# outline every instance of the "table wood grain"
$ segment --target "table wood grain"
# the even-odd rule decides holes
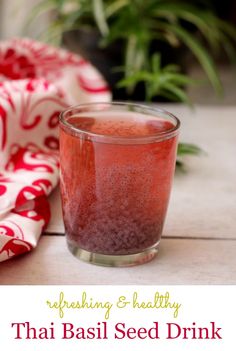
[[[101,267],[82,262],[70,254],[66,246],[64,236],[52,235],[45,235],[40,240],[38,247],[30,253],[20,257],[1,263],[0,268],[0,284],[82,284],[128,284],[220,284],[224,283],[231,284],[236,284],[236,240],[221,240],[217,239],[213,240],[201,239],[162,239],[157,257],[152,261],[143,265],[127,268],[119,268]]]

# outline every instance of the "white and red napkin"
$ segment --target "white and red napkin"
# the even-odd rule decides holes
[[[59,172],[58,143],[58,116],[61,111],[70,105],[87,102],[109,101],[111,97],[108,87],[100,74],[91,64],[81,57],[70,52],[27,39],[14,39],[0,43],[0,262],[29,251],[36,246],[40,235],[50,219],[50,210],[47,197],[58,183]]]

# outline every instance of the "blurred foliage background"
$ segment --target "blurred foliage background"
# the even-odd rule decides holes
[[[192,104],[189,94],[189,87],[203,85],[208,81],[219,99],[224,94],[218,68],[219,64],[234,65],[236,61],[236,2],[232,0],[171,0],[30,0],[2,0],[0,4],[1,14],[7,7],[13,21],[5,14],[1,23],[0,32],[4,33],[4,25],[14,25],[13,17],[21,16],[22,28],[21,33],[53,44],[63,46],[84,56],[94,64],[102,73],[112,89],[114,100],[125,100],[169,102],[176,101]],[[201,151],[196,145],[180,143],[178,151],[178,156],[199,154]],[[193,64],[204,72],[198,80],[189,75],[189,67]],[[179,158],[178,165],[182,164]]]

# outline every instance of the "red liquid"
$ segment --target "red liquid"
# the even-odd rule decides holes
[[[157,243],[160,239],[167,208],[175,163],[177,141],[175,136],[162,141],[141,143],[137,141],[132,144],[117,143],[112,139],[104,142],[95,136],[89,141],[84,134],[70,132],[66,127],[62,126],[60,133],[61,173],[61,186],[65,227],[68,241],[73,245],[91,252],[114,255],[130,254],[137,253]],[[141,115],[126,119],[122,115],[109,118],[70,117],[69,123],[80,129],[103,135],[121,136],[127,139],[139,136],[150,136],[174,128],[173,124],[162,119],[148,118]]]

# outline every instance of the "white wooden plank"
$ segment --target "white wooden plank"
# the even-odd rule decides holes
[[[64,236],[43,236],[37,248],[33,252],[9,261],[1,262],[0,269],[0,284],[109,284],[236,284],[236,240],[230,240],[169,239],[162,240],[158,256],[153,261],[143,265],[130,268],[109,268],[96,266],[81,262],[70,254],[66,247]]]
[[[179,106],[171,105],[169,109],[175,113],[181,118],[182,124],[182,130],[180,140],[198,144],[207,154],[200,157],[187,158],[187,173],[176,175],[164,234],[173,236],[227,238],[236,238],[236,107],[223,107],[196,107],[195,111]]]

